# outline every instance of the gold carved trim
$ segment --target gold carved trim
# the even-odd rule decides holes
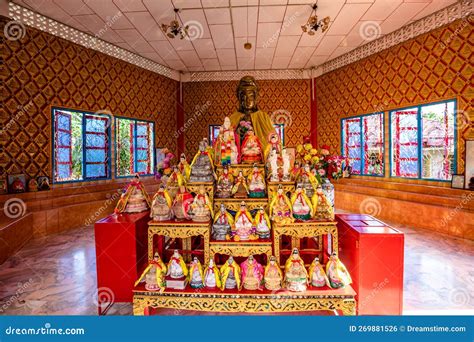
[[[244,242],[231,244],[231,243],[220,244],[215,242],[210,244],[210,255],[213,260],[216,254],[219,254],[232,256],[237,257],[247,257],[251,255],[265,254],[269,259],[272,254],[272,243],[270,242],[266,244],[255,244]]]

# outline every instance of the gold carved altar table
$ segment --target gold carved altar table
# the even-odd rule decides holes
[[[186,188],[189,193],[198,193],[200,187],[203,186],[211,201],[213,201],[214,195],[214,183],[212,182],[189,182],[186,184]]]
[[[220,204],[224,204],[227,210],[235,211],[235,212],[239,211],[242,200],[246,203],[246,207],[249,211],[257,209],[260,207],[267,208],[268,204],[268,200],[265,196],[264,198],[214,198],[214,212],[218,212],[220,209]]]
[[[340,313],[344,315],[355,315],[355,309],[356,303],[355,292],[350,285],[342,289],[333,289],[325,287],[321,289],[310,287],[305,292],[292,292],[285,290],[272,291],[265,289],[252,291],[244,289],[240,291],[236,290],[196,289],[175,290],[167,289],[163,292],[145,290],[144,285],[140,284],[134,289],[133,302],[133,315],[148,315],[150,308],[157,309],[173,309],[178,315],[180,310],[222,313],[286,313],[299,312],[330,311]]]
[[[215,254],[219,254],[231,256],[236,257],[247,257],[251,255],[255,255],[266,254],[267,262],[272,254],[272,241],[267,241],[256,240],[254,241],[240,241],[236,242],[232,241],[210,241],[210,256],[214,261]]]
[[[198,223],[190,221],[177,221],[171,220],[169,221],[150,221],[148,231],[148,254],[149,260],[153,260],[153,236],[158,235],[173,238],[179,238],[183,239],[183,249],[187,250],[191,250],[191,237],[198,236],[202,236],[204,240],[204,262],[206,265],[209,261],[210,226],[210,222],[202,223]]]

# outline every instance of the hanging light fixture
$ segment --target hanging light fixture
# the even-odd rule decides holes
[[[176,8],[174,8],[175,15],[174,20],[173,20],[168,24],[161,24],[161,28],[164,33],[171,39],[173,39],[179,36],[181,40],[182,39],[186,38],[188,35],[188,31],[189,25],[183,26],[179,19],[177,14],[179,13],[180,9]]]
[[[306,24],[301,26],[303,32],[308,33],[308,35],[314,35],[319,28],[320,28],[323,33],[329,28],[330,18],[329,16],[328,16],[321,20],[318,20],[318,16],[316,15],[317,5],[316,3],[312,5],[312,10]]]

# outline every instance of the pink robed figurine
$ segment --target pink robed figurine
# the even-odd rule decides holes
[[[242,281],[244,289],[251,290],[262,290],[263,279],[264,273],[264,269],[262,265],[255,260],[253,255],[250,255],[241,265]]]

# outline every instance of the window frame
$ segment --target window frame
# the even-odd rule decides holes
[[[118,175],[118,152],[117,129],[118,127],[117,120],[123,119],[135,122],[134,129],[136,133],[137,122],[151,123],[153,124],[152,137],[151,141],[153,145],[151,149],[153,155],[148,159],[152,160],[153,157],[153,168],[149,168],[151,173],[144,174],[140,174],[140,177],[153,176],[155,175],[156,165],[156,150],[155,123],[153,120],[139,119],[130,117],[118,116],[114,116],[114,146],[115,170],[114,174],[116,179],[133,178],[137,172],[136,170],[130,175]],[[133,160],[134,170],[138,169],[137,168],[136,150],[137,142],[137,136],[138,135],[134,134],[133,139],[133,148],[134,158]]]
[[[423,128],[421,111],[422,107],[434,105],[443,104],[450,102],[454,102],[453,120],[454,124],[453,141],[453,147],[454,151],[453,158],[453,175],[457,173],[458,168],[457,153],[457,131],[456,127],[457,123],[457,114],[458,110],[457,103],[457,99],[453,98],[434,102],[430,102],[417,105],[413,105],[394,109],[389,111],[389,177],[396,179],[421,180],[422,181],[451,183],[452,180],[445,180],[433,178],[423,178]],[[408,109],[416,109],[417,113],[417,123],[418,161],[417,168],[418,166],[418,177],[410,177],[392,176],[393,159],[392,142],[392,113],[403,110],[407,110]]]
[[[360,165],[361,169],[359,174],[353,174],[356,176],[373,177],[384,178],[386,173],[385,166],[385,153],[386,155],[385,146],[385,112],[372,112],[374,113],[363,114],[349,117],[341,118],[340,121],[340,132],[341,146],[340,151],[342,156],[344,156],[344,137],[345,139],[344,130],[344,121],[352,119],[359,119],[360,141],[360,154],[361,156],[360,161]],[[365,169],[364,165],[365,159],[364,150],[364,146],[365,142],[363,138],[363,117],[374,116],[375,115],[381,115],[382,119],[382,130],[383,162],[383,170],[382,174],[367,174],[363,173]]]
[[[52,176],[51,180],[53,184],[62,184],[73,183],[88,182],[112,179],[111,161],[112,157],[111,149],[112,147],[111,125],[112,121],[112,116],[105,113],[100,113],[71,108],[52,106],[51,109],[51,131],[52,143],[51,141]],[[81,131],[82,139],[82,175],[83,179],[75,180],[57,181],[55,176],[56,166],[56,160],[55,153],[56,141],[55,137],[56,129],[56,118],[55,111],[60,111],[78,113],[82,115],[81,121],[82,133]],[[107,150],[106,177],[88,178],[85,177],[86,167],[86,159],[85,155],[86,151],[85,147],[86,125],[85,116],[90,115],[108,118],[110,124],[109,124],[106,130],[107,144],[106,143]],[[72,143],[72,117],[71,119],[71,145]],[[71,157],[71,169],[72,167],[72,156]],[[72,154],[72,148],[70,153]]]

